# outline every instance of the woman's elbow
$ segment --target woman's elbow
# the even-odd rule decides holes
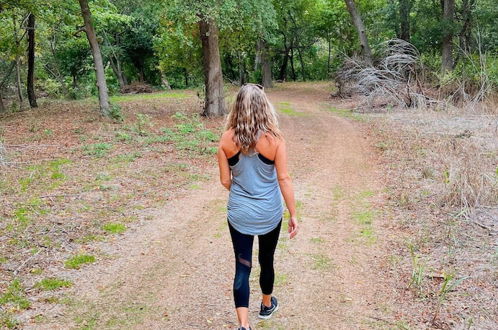
[[[230,189],[231,184],[231,180],[222,180],[224,179],[220,180],[221,184],[227,189]]]
[[[279,179],[278,180],[280,184],[291,183],[292,181],[290,176],[289,175],[285,175],[277,178]]]

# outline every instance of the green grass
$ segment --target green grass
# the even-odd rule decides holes
[[[311,255],[313,262],[313,264],[312,269],[317,270],[325,270],[329,269],[332,265],[332,261],[331,260],[328,256],[321,254],[315,254]]]
[[[105,232],[112,234],[120,234],[126,231],[127,228],[126,225],[125,225],[121,223],[107,223],[102,226],[102,227]]]
[[[351,119],[356,121],[360,121],[361,122],[366,120],[363,116],[348,109],[340,109],[333,107],[328,107],[330,108],[326,108],[326,110],[340,117],[345,118]]]
[[[312,237],[314,238],[310,238],[310,242],[317,244],[320,244],[325,242],[325,240],[323,238],[319,237]]]
[[[101,158],[107,155],[108,151],[112,149],[112,144],[106,143],[95,143],[97,144],[92,144],[84,146],[83,145],[83,150],[85,155],[93,156],[97,158]]]
[[[119,95],[111,96],[110,99],[111,102],[124,102],[133,101],[150,100],[167,98],[168,99],[186,99],[190,97],[190,95],[186,93],[182,92],[178,92],[166,91],[168,92],[150,93],[135,94]]]
[[[56,290],[60,288],[65,288],[73,286],[71,281],[55,278],[45,278],[34,285],[35,288],[40,288],[41,290],[48,291]]]
[[[15,309],[28,309],[31,305],[30,301],[26,297],[25,289],[23,287],[19,279],[14,279],[9,285],[4,293],[0,297],[0,306],[8,305],[12,305]]]
[[[301,112],[297,112],[292,106],[289,102],[281,102],[277,103],[277,110],[280,112],[289,116],[306,116],[307,114],[308,113]]]
[[[73,269],[80,269],[82,265],[89,263],[92,263],[96,261],[96,259],[93,255],[79,254],[81,255],[76,255],[66,260],[64,265],[66,268]]]
[[[275,276],[275,286],[279,287],[282,286],[286,285],[288,282],[288,277],[286,274],[278,273]]]

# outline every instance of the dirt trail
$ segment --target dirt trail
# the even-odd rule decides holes
[[[276,258],[276,294],[282,306],[272,320],[261,322],[256,319],[259,303],[258,268],[255,261],[251,278],[251,315],[253,328],[320,329],[338,329],[371,328],[385,325],[391,319],[388,296],[378,272],[382,248],[381,222],[377,206],[382,201],[380,184],[375,171],[375,156],[368,138],[358,125],[327,111],[328,94],[325,85],[318,84],[316,88],[304,90],[292,85],[270,91],[270,98],[277,108],[284,106],[288,109],[281,116],[281,126],[287,139],[302,231],[295,240],[289,241],[284,231],[281,235]],[[226,224],[226,202],[228,195],[218,182],[217,169],[213,168],[210,173],[212,179],[184,198],[172,202],[164,211],[138,230],[111,244],[103,242],[100,248],[114,257],[83,269],[71,293],[75,298],[66,309],[58,311],[43,324],[31,328],[64,328],[79,327],[153,329],[219,328],[236,326],[232,298],[233,254]]]

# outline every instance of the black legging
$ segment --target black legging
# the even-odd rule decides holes
[[[240,233],[228,222],[229,227],[235,254],[235,274],[233,288],[234,299],[236,308],[241,307],[248,307],[250,291],[249,284],[249,279],[252,263],[252,251],[254,236]],[[258,236],[259,244],[259,252],[258,259],[260,264],[261,270],[259,282],[263,294],[268,295],[272,294],[274,282],[274,270],[273,266],[274,254],[277,245],[281,224],[281,220],[276,228],[266,234]]]

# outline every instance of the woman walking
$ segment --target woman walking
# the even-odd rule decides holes
[[[297,234],[298,224],[297,224],[293,186],[287,171],[287,158],[285,142],[278,127],[276,114],[265,93],[262,86],[254,84],[246,84],[239,90],[235,104],[228,117],[226,131],[222,136],[218,152],[218,159],[221,183],[230,191],[228,205],[228,223],[235,255],[235,275],[233,285],[233,292],[237,316],[240,326],[239,330],[250,329],[248,313],[249,299],[249,279],[252,263],[252,249],[254,236],[258,236],[259,244],[259,253],[258,258],[261,270],[259,281],[262,292],[262,300],[259,314],[259,318],[268,319],[278,308],[278,301],[272,294],[274,282],[273,260],[282,221],[283,208],[281,194],[283,196],[290,215],[288,229],[291,239]]]

